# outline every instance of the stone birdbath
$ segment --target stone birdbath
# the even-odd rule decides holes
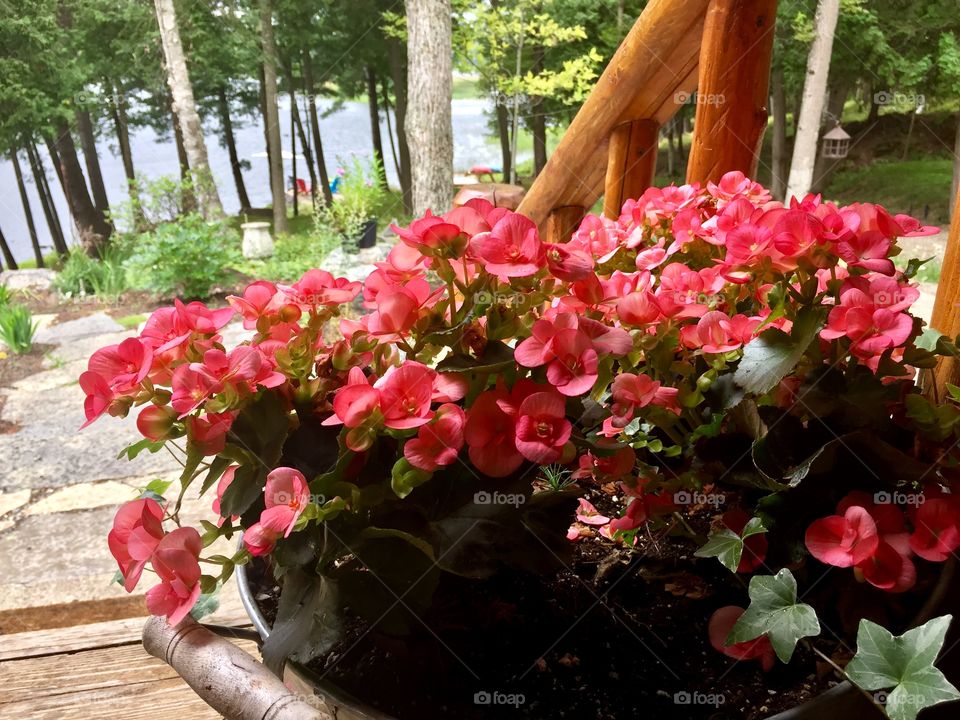
[[[258,221],[256,222],[248,222],[240,225],[243,232],[242,245],[242,253],[245,259],[260,259],[272,256],[274,252],[274,242],[270,232],[270,222]]]

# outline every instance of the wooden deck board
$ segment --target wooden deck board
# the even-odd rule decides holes
[[[85,720],[104,717],[153,718],[175,713],[176,720],[205,720],[219,717],[166,664],[148,655],[139,643],[145,617],[138,617],[78,626],[0,635],[0,720],[28,718]],[[217,624],[248,628],[250,620],[239,612],[217,613]],[[253,656],[258,656],[256,644],[249,640],[233,641]]]

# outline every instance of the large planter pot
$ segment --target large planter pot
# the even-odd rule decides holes
[[[848,720],[852,717],[860,717],[866,720],[885,717],[878,707],[861,691],[848,682],[842,682],[812,699],[795,707],[771,716],[767,720]],[[300,663],[288,661],[284,670],[283,681],[296,692],[320,696],[339,720],[397,720],[347,693]],[[271,629],[256,600],[245,566],[236,567],[236,575],[241,601],[259,635],[264,639],[270,635]],[[682,706],[678,706],[678,712],[682,714]]]
[[[377,242],[377,232],[378,222],[376,218],[372,218],[365,223],[357,243],[358,248],[365,249],[375,247]]]

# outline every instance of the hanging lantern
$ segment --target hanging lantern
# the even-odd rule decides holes
[[[851,136],[843,130],[838,123],[834,128],[824,135],[822,147],[822,156],[826,158],[835,159],[842,159],[847,156],[849,149]]]

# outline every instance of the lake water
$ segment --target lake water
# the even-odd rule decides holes
[[[455,150],[454,169],[461,173],[476,163],[500,166],[499,144],[487,141],[490,135],[490,105],[486,100],[461,99],[453,101],[452,114]],[[349,158],[352,153],[370,158],[372,147],[368,105],[364,102],[345,102],[341,108],[320,120],[326,165],[331,177],[339,164],[337,158]],[[238,156],[251,164],[243,173],[250,202],[257,208],[270,204],[267,159],[253,156],[264,153],[264,138],[260,116],[233,118]],[[131,128],[131,142],[134,165],[138,175],[153,179],[163,176],[180,177],[177,155],[172,136],[161,138],[150,128]],[[33,257],[23,209],[17,188],[13,168],[9,160],[3,159],[0,163],[0,226],[18,261]],[[113,204],[127,199],[126,180],[111,124],[105,124],[106,134],[98,138],[98,154],[109,200]],[[216,126],[207,125],[206,138],[209,160],[225,210],[230,214],[238,212],[239,206],[226,148],[220,145]],[[28,194],[41,243],[46,252],[53,246],[25,155],[20,153],[21,168],[26,174]],[[48,179],[66,236],[74,235],[65,199],[45,148],[39,147],[47,171]],[[381,112],[381,128],[388,181],[394,188],[399,185],[390,149],[385,116]],[[279,102],[282,143],[285,153],[290,149],[289,97],[281,97]],[[309,172],[299,157],[297,176],[309,180]],[[321,99],[317,108],[322,112],[333,107],[332,101]],[[285,160],[285,177],[292,174],[290,160]],[[395,119],[391,114],[391,125],[396,129]]]

